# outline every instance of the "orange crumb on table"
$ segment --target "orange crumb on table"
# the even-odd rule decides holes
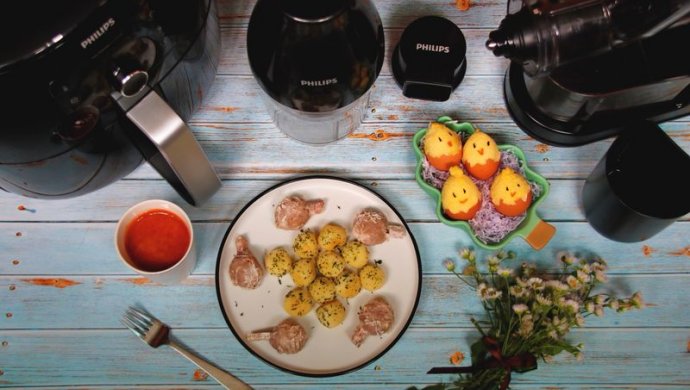
[[[457,351],[452,354],[451,354],[449,359],[450,363],[454,365],[458,365],[462,363],[465,357],[463,353],[459,351]]]
[[[470,0],[456,0],[455,4],[457,9],[464,11],[468,10],[470,7]]]
[[[238,107],[231,107],[217,106],[213,106],[209,108],[213,111],[228,112],[233,112],[239,109]]]
[[[650,256],[654,251],[655,250],[651,247],[647,245],[643,245],[642,250],[644,256]]]
[[[193,376],[193,380],[196,381],[206,381],[208,377],[208,374],[202,370],[200,369],[198,369],[194,371]]]
[[[137,285],[142,285],[151,283],[151,280],[147,278],[143,277],[138,277],[136,278],[125,278],[124,281]]]
[[[21,279],[22,281],[33,285],[42,286],[46,286],[60,288],[64,288],[73,286],[81,284],[81,283],[72,280],[60,278],[33,278],[31,279]]]
[[[690,257],[690,246],[686,246],[686,247],[679,249],[681,250],[669,252],[669,255],[674,256],[686,256]]]
[[[540,144],[542,143],[535,145],[535,150],[539,153],[545,153],[549,151],[550,150],[550,146],[545,144]]]
[[[347,137],[351,138],[355,138],[368,139],[374,141],[384,141],[396,137],[403,137],[407,135],[404,133],[393,133],[387,132],[382,129],[378,129],[373,132],[368,134],[360,133],[352,133]]]

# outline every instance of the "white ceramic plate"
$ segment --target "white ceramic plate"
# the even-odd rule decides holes
[[[411,321],[418,302],[421,285],[421,268],[418,250],[411,232],[398,213],[378,194],[354,182],[332,177],[316,176],[288,181],[273,187],[258,196],[243,209],[228,229],[220,248],[216,269],[216,286],[222,312],[230,328],[242,345],[252,353],[271,365],[296,374],[308,376],[334,376],[360,368],[381,356],[401,337]],[[309,337],[303,349],[295,354],[281,354],[274,350],[267,341],[245,341],[246,334],[274,326],[289,316],[282,308],[283,298],[294,286],[290,275],[279,278],[266,273],[260,286],[255,290],[244,289],[233,285],[229,276],[229,265],[236,254],[235,238],[242,234],[248,239],[251,250],[261,264],[265,252],[281,245],[292,253],[292,242],[298,231],[279,230],[274,223],[274,208],[281,200],[290,195],[299,195],[306,199],[325,199],[324,212],[312,216],[304,228],[318,229],[329,222],[338,223],[350,232],[352,220],[359,210],[374,207],[384,213],[390,222],[404,225],[407,232],[404,238],[389,238],[385,243],[370,247],[370,261],[379,260],[386,274],[386,281],[382,288],[373,293],[363,290],[355,297],[348,300],[338,298],[347,310],[345,322],[331,330],[320,324],[315,314],[316,304],[306,316],[294,318],[307,330]],[[369,336],[358,349],[349,339],[358,322],[357,313],[359,308],[375,296],[383,296],[394,309],[395,320],[388,332],[380,336]]]

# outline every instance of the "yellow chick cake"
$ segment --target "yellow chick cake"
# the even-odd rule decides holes
[[[441,123],[435,122],[431,122],[428,128],[425,136],[423,145],[424,153],[430,165],[439,170],[448,171],[451,166],[456,166],[461,162],[462,156],[462,141],[458,133],[450,129]]]
[[[510,217],[517,216],[525,212],[532,202],[532,194],[531,187],[527,180],[521,175],[509,167],[503,169],[497,174],[492,183],[490,189],[490,198],[497,211],[502,214]]]
[[[495,141],[490,136],[478,129],[474,133],[467,138],[463,147],[462,158],[462,162],[469,174],[478,179],[485,180],[489,178],[498,170],[501,154]]]
[[[441,204],[445,215],[454,220],[471,220],[481,207],[482,197],[480,191],[471,178],[464,174],[461,168],[457,167],[450,167],[450,175],[443,185],[441,193]]]

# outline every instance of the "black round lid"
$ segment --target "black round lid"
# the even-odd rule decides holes
[[[448,99],[452,91],[459,85],[463,78],[466,70],[466,41],[460,29],[452,22],[444,18],[435,16],[427,16],[415,20],[406,27],[392,56],[392,69],[396,80],[403,91],[403,95],[413,98],[436,101],[444,101]]]
[[[21,1],[9,1],[3,4],[3,9],[0,13],[0,34],[3,40],[0,50],[0,69],[14,63],[38,54],[46,49],[59,43],[93,11],[107,1],[84,0],[61,0],[41,1],[37,2],[20,0]]]

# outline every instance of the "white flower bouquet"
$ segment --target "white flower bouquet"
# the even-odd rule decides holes
[[[472,320],[482,337],[471,346],[472,367],[446,367],[434,368],[428,373],[460,373],[459,378],[451,384],[442,383],[425,387],[425,390],[446,389],[508,389],[512,372],[523,372],[536,369],[538,359],[548,362],[556,355],[564,351],[574,355],[579,360],[583,358],[583,344],[573,344],[565,339],[571,328],[583,326],[587,315],[601,316],[606,308],[620,312],[644,307],[641,294],[637,292],[630,297],[621,299],[607,294],[593,294],[594,288],[607,281],[606,271],[607,265],[603,259],[581,259],[570,253],[563,252],[556,255],[562,264],[562,271],[557,275],[539,274],[533,264],[523,263],[516,270],[503,265],[516,256],[511,252],[500,252],[488,258],[488,273],[482,273],[478,270],[475,253],[465,248],[459,255],[468,263],[461,273],[457,273],[455,262],[449,259],[444,261],[444,266],[476,291],[486,312],[487,320]]]

